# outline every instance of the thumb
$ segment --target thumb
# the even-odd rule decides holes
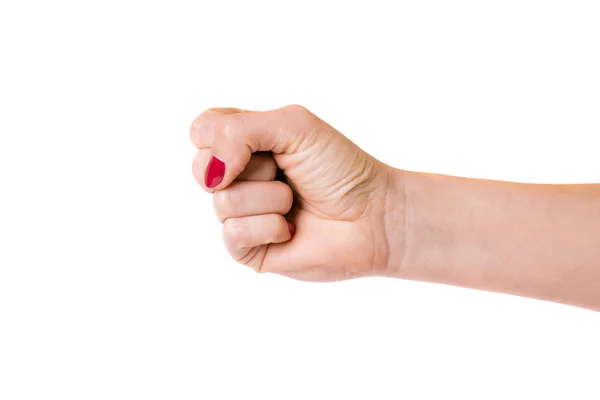
[[[213,125],[215,130],[211,147],[213,156],[207,166],[205,177],[206,186],[213,189],[222,189],[226,187],[242,172],[249,161],[252,153],[259,151],[270,151],[276,154],[294,153],[305,147],[307,143],[315,141],[315,121],[321,121],[302,106],[293,105],[271,111],[261,112],[245,112],[219,115],[219,122]]]

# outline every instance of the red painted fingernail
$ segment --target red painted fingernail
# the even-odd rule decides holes
[[[288,221],[287,224],[288,222],[288,227],[291,235],[293,236],[295,232],[295,228],[293,224],[292,223]]]
[[[225,166],[224,162],[213,156],[208,163],[205,174],[205,183],[206,187],[211,188],[215,187],[221,183],[225,174]]]

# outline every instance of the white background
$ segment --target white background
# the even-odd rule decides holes
[[[597,313],[551,303],[437,285],[382,279],[367,279],[329,284],[307,284],[276,276],[259,275],[231,261],[225,251],[209,197],[194,183],[190,164],[195,151],[187,136],[194,116],[214,105],[266,110],[297,102],[306,106],[378,158],[399,168],[475,177],[532,182],[600,182],[599,150],[595,145],[600,134],[600,14],[597,1],[526,1],[282,2],[115,2],[1,1],[0,14],[0,399],[219,399],[566,398],[600,398],[600,317]]]

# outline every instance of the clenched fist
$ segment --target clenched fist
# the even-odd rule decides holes
[[[377,275],[387,275],[392,261],[402,259],[402,246],[390,246],[389,235],[394,235],[394,243],[398,243],[404,227],[403,186],[402,173],[374,159],[332,127],[301,106],[289,106],[272,111],[256,112],[234,109],[210,109],[199,116],[191,126],[191,139],[199,150],[193,162],[194,176],[205,190],[212,193],[216,215],[223,224],[223,239],[231,255],[235,260],[260,272],[272,272],[303,280],[327,281]]]

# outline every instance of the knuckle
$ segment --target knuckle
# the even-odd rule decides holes
[[[201,115],[194,120],[190,126],[189,133],[190,140],[197,146],[198,146],[199,142],[198,137],[200,129],[199,127],[201,122]]]
[[[308,109],[305,107],[301,105],[297,104],[292,104],[285,107],[285,108],[292,112],[300,114],[308,114],[310,113]]]
[[[223,204],[221,200],[222,194],[221,196],[221,191],[218,191],[213,194],[212,202],[213,200],[213,207],[216,215],[218,219],[221,223],[224,223],[226,218],[225,215],[226,215],[223,209]]]
[[[221,109],[215,108],[209,108],[200,114],[192,123],[190,127],[190,132],[192,135],[196,133],[200,132],[206,129],[222,129],[226,125],[226,121],[230,119],[228,114],[221,111]],[[230,115],[232,116],[235,114]]]
[[[217,113],[211,110],[213,109],[208,109],[202,113],[191,123],[189,135],[192,142],[198,147],[206,147],[206,135],[213,131],[217,128],[219,118]]]
[[[288,112],[290,112],[293,117],[300,119],[311,120],[314,118],[314,114],[305,107],[301,105],[295,104],[285,107],[286,110],[287,108]]]
[[[246,132],[244,118],[244,114],[240,113],[235,113],[233,114],[229,114],[225,116],[221,119],[221,129],[223,133],[232,137],[238,137]]]
[[[229,209],[233,209],[244,202],[244,196],[243,191],[241,186],[236,183],[234,183],[226,189],[222,191],[223,202]]]
[[[202,113],[193,120],[190,126],[190,135],[192,135],[197,131],[200,124],[203,118],[204,114],[205,113]]]
[[[236,247],[247,247],[246,245],[248,241],[249,236],[247,231],[242,224],[238,223],[235,219],[227,219],[224,224],[223,231],[224,238],[227,242]]]
[[[243,139],[240,135],[244,132],[240,125],[241,124],[239,116],[240,114],[217,114],[211,124],[214,135],[222,138],[223,140],[232,142]]]
[[[218,218],[222,222],[229,217],[232,216],[232,212],[235,208],[236,201],[237,195],[233,189],[234,188],[227,188],[227,189],[216,191],[213,196],[213,205]]]
[[[203,126],[213,113],[212,114],[211,109],[208,109],[203,112],[198,116],[195,118],[190,127],[190,134],[193,134],[201,130]]]

